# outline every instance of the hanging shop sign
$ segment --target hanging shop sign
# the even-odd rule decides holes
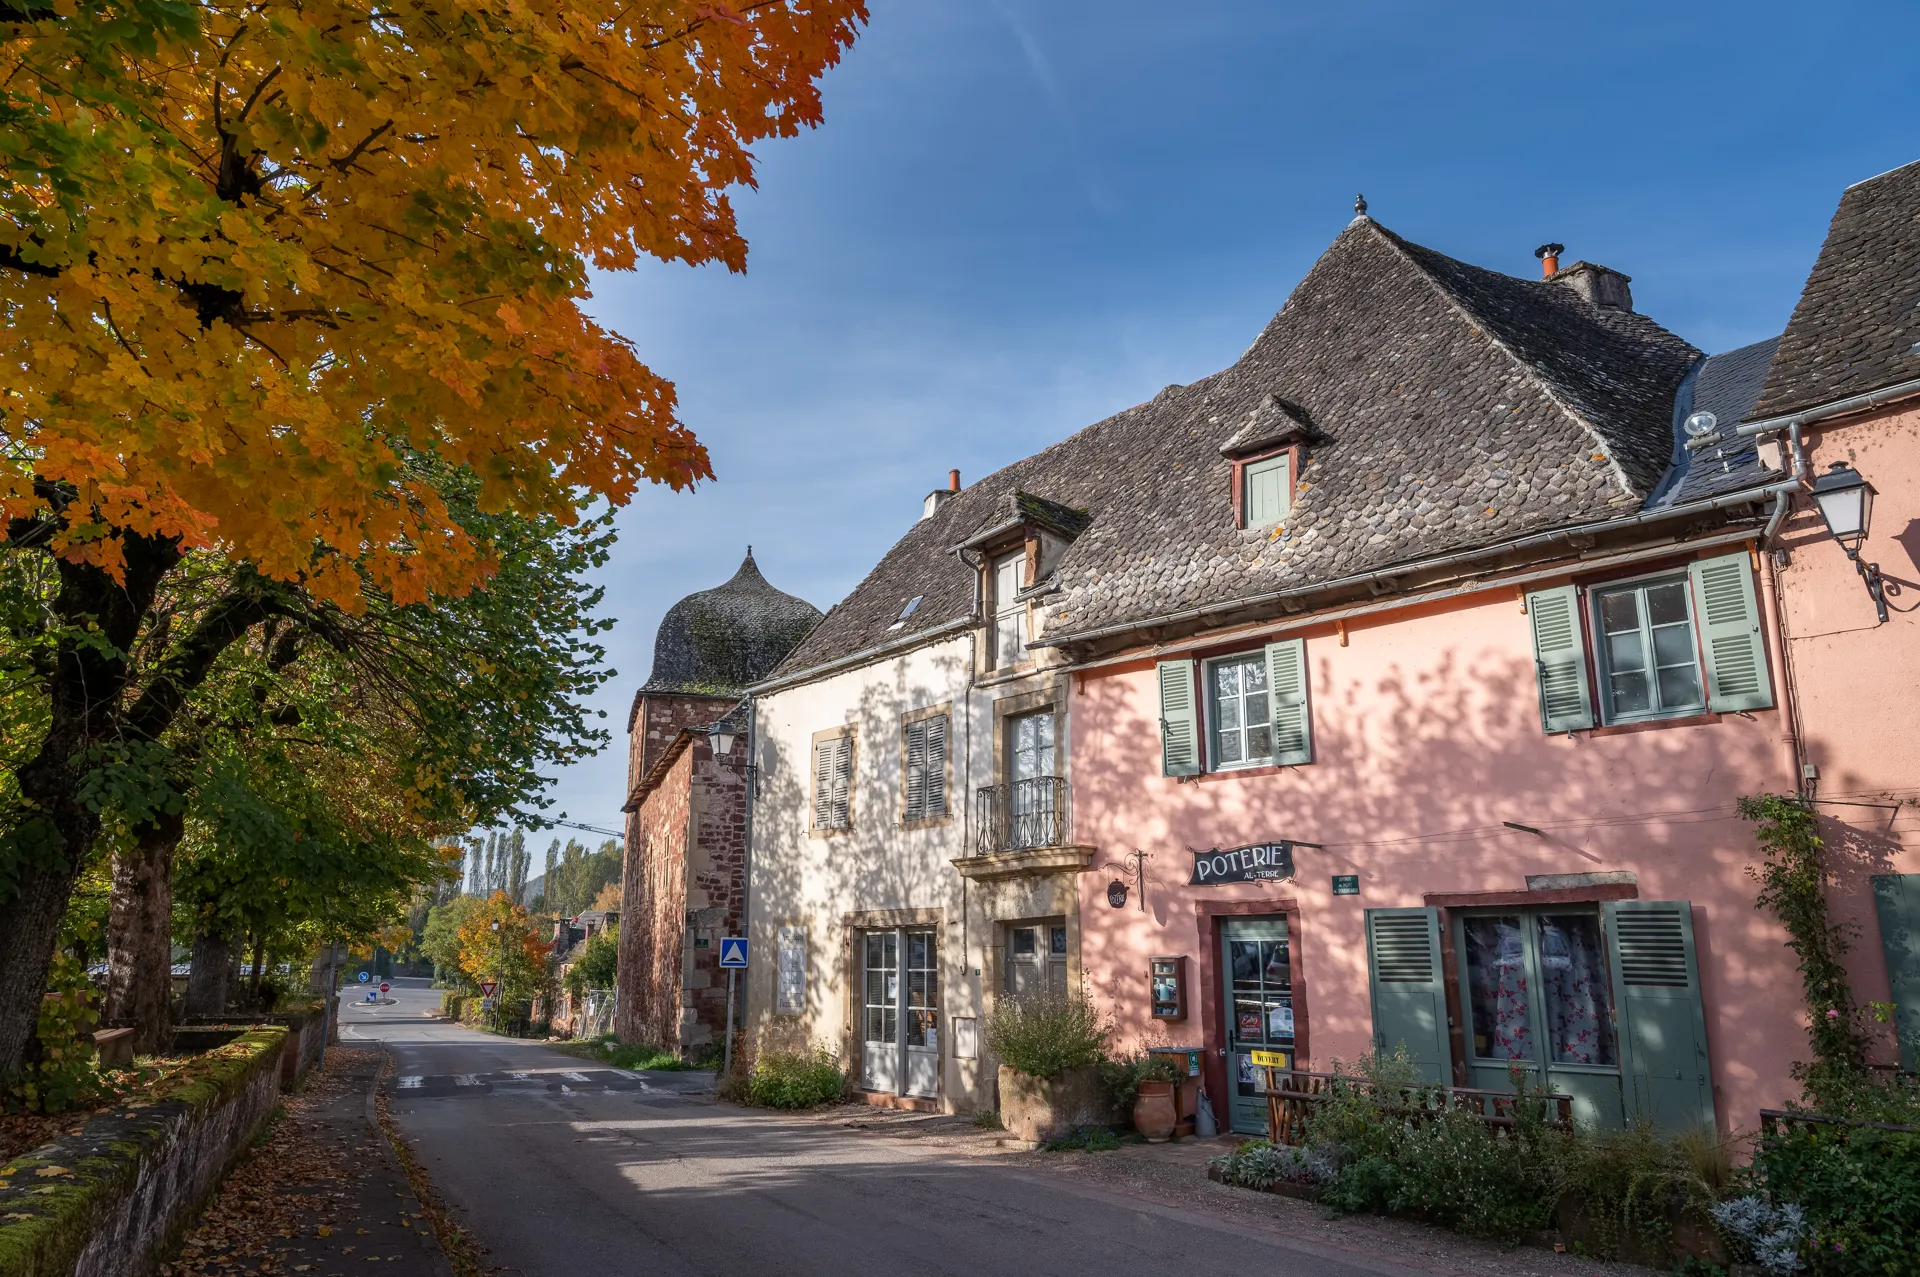
[[[1213,849],[1194,853],[1194,863],[1189,885],[1285,880],[1294,877],[1293,841],[1255,844],[1228,850]]]

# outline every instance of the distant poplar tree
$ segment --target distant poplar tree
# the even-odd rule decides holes
[[[524,904],[531,855],[526,850],[524,831],[516,828],[507,843],[510,862],[508,893],[517,904]]]

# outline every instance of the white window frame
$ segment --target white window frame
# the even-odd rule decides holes
[[[1601,725],[1618,725],[1690,717],[1708,712],[1707,672],[1700,646],[1700,626],[1691,578],[1684,566],[1677,571],[1665,571],[1583,587],[1588,621],[1587,647],[1594,676],[1595,696]],[[1653,663],[1654,651],[1644,592],[1647,588],[1664,585],[1679,585],[1685,601],[1697,695],[1696,703],[1682,708],[1652,708],[1645,711],[1618,713],[1613,706],[1611,670],[1602,607],[1604,598],[1618,593],[1640,592],[1638,607],[1644,651],[1650,663],[1642,668],[1648,673],[1650,703],[1659,701],[1658,665]]]
[[[1263,757],[1229,762],[1221,761],[1219,745],[1220,720],[1219,701],[1214,674],[1218,666],[1230,664],[1249,664],[1261,669],[1264,678],[1270,679],[1265,648],[1212,658],[1202,662],[1203,686],[1207,719],[1205,725],[1206,771],[1222,772],[1274,765],[1272,722],[1273,718],[1272,689],[1269,685],[1263,693],[1267,700],[1267,726],[1269,730],[1269,749]],[[1245,752],[1247,727],[1243,711],[1239,728],[1243,756]],[[1244,711],[1245,696],[1243,692],[1239,697]]]

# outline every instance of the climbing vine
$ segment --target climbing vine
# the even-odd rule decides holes
[[[1865,1068],[1868,1043],[1841,960],[1851,947],[1851,927],[1831,920],[1826,893],[1827,872],[1813,809],[1797,798],[1765,794],[1740,799],[1740,814],[1755,825],[1763,859],[1747,871],[1761,887],[1756,906],[1774,912],[1788,931],[1788,945],[1796,953],[1810,1015],[1809,1037],[1814,1062],[1800,1071],[1802,1081],[1817,1095],[1823,1082],[1855,1076]]]

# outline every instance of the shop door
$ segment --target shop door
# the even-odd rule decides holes
[[[1522,910],[1465,914],[1457,919],[1455,941],[1469,1030],[1467,1044],[1469,1086],[1511,1093],[1513,1068],[1526,1072],[1529,1085],[1572,1096],[1574,1117],[1587,1127],[1618,1128],[1623,1122],[1623,1098],[1606,945],[1598,912]]]
[[[935,932],[928,929],[904,931],[904,940],[907,962],[904,1015],[906,1070],[906,1094],[931,1098],[938,1093],[940,1049],[939,981]]]
[[[941,1026],[937,944],[935,930],[927,928],[864,932],[864,992],[862,1086],[869,1091],[927,1097],[938,1095]]]
[[[1266,1069],[1253,1063],[1254,1050],[1282,1052],[1291,1068],[1294,1054],[1294,1029],[1288,933],[1284,917],[1271,919],[1226,919],[1222,926],[1222,967],[1229,1084],[1229,1127],[1235,1133],[1262,1135],[1267,1131]]]
[[[865,1089],[898,1094],[900,1079],[900,1024],[899,1005],[901,997],[899,933],[893,930],[865,932],[864,937],[864,1007],[862,1083]]]

